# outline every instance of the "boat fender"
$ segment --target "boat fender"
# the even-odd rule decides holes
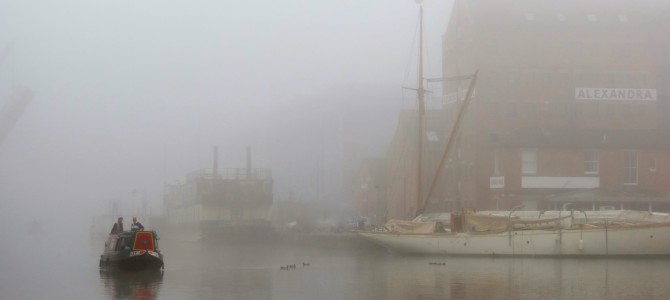
[[[584,249],[584,244],[583,239],[580,239],[578,245],[578,249],[581,251],[585,250]]]

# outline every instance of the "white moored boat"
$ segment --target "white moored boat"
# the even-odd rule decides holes
[[[359,231],[360,235],[393,250],[406,253],[436,255],[496,255],[519,256],[578,256],[623,255],[639,256],[656,255],[670,255],[670,217],[666,214],[631,211],[618,211],[614,212],[561,212],[569,216],[560,216],[560,212],[545,213],[552,216],[541,219],[542,212],[518,212],[527,216],[511,215],[505,217],[505,213],[485,212],[473,214],[453,214],[450,221],[451,227],[445,229],[440,221],[389,221],[384,231]],[[536,214],[539,218],[531,218],[532,214]]]

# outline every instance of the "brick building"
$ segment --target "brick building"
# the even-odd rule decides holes
[[[446,32],[443,37],[443,77],[468,75],[480,71],[475,93],[458,137],[457,158],[450,164],[441,183],[446,189],[431,199],[431,205],[451,208],[504,209],[521,204],[527,209],[557,209],[569,204],[578,209],[649,209],[670,211],[670,41],[665,29],[669,28],[669,3],[658,1],[589,0],[541,1],[525,0],[457,0]],[[453,120],[453,113],[461,102],[466,82],[445,82],[443,87],[448,103],[443,114]]]

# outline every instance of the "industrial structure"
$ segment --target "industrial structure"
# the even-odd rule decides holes
[[[273,202],[273,183],[271,170],[264,168],[252,168],[251,155],[251,149],[247,148],[247,168],[234,168],[218,169],[218,150],[215,146],[213,154],[213,168],[203,169],[189,173],[184,181],[174,184],[168,185],[164,200],[165,215],[164,220],[166,229],[195,232],[207,237],[236,237],[267,236],[273,234],[273,227],[271,223],[271,210]]]

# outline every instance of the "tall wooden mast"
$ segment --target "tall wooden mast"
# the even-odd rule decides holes
[[[420,9],[419,28],[419,42],[418,87],[417,91],[418,101],[418,132],[417,179],[417,204],[415,213],[420,209],[422,200],[422,194],[423,162],[424,143],[425,127],[425,94],[423,72],[423,10],[422,1],[417,1]]]

